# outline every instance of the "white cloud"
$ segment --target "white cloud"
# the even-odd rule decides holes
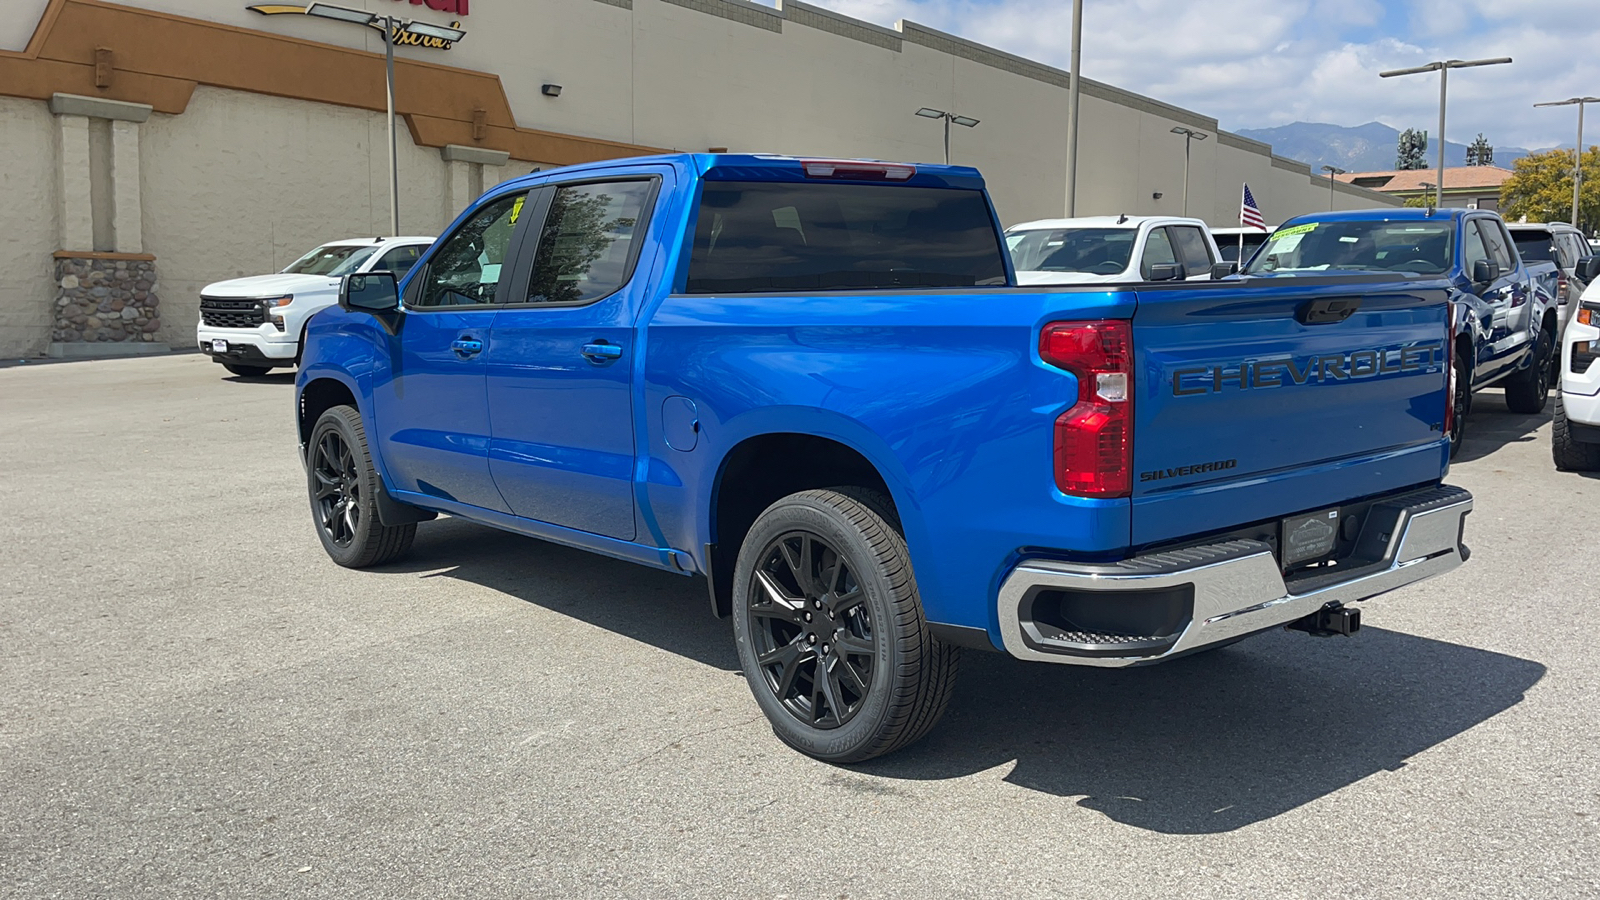
[[[1576,114],[1531,108],[1533,103],[1600,90],[1600,67],[1593,64],[1593,48],[1600,45],[1600,23],[1591,0],[1256,0],[1221,3],[1186,0],[1086,0],[1083,73],[1088,77],[1214,116],[1228,129],[1263,127],[1301,120],[1357,125],[1376,120],[1395,126],[1436,129],[1438,76],[1430,74],[1381,80],[1376,73],[1442,58],[1514,56],[1514,65],[1452,72],[1447,130],[1451,140],[1467,142],[1481,130],[1494,145],[1540,147],[1572,142]],[[903,17],[1065,69],[1069,66],[1071,2],[1055,0],[811,0],[849,15],[887,26]],[[1591,139],[1600,139],[1599,116]]]

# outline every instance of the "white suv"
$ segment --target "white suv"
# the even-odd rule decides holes
[[[1097,283],[1128,283],[1180,279],[1209,279],[1221,255],[1203,220],[1192,218],[1123,215],[1042,220],[1016,225],[1006,231],[1006,242],[1013,259],[1019,285],[1055,285]]]
[[[411,237],[355,239],[331,242],[312,250],[278,274],[246,277],[210,284],[202,290],[197,335],[199,349],[237,376],[261,376],[276,367],[289,367],[298,363],[305,326],[312,314],[336,303],[342,275],[387,270],[402,277],[434,241],[433,237],[415,236]]]
[[[1586,259],[1584,263],[1589,286],[1580,297],[1566,327],[1559,356],[1560,379],[1554,414],[1552,453],[1558,469],[1578,471],[1600,471],[1600,278],[1600,259]]]

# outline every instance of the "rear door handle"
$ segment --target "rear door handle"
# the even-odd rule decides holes
[[[593,363],[601,364],[618,359],[622,356],[622,350],[620,346],[604,342],[597,342],[584,345],[581,352],[583,356]]]
[[[465,359],[475,356],[483,350],[484,345],[482,341],[469,337],[461,337],[452,342],[452,349],[458,357]]]

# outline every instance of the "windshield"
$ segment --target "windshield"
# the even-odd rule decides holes
[[[1245,274],[1345,271],[1389,271],[1422,274],[1442,274],[1449,269],[1453,254],[1454,224],[1448,220],[1433,221],[1340,221],[1307,223],[1280,228],[1254,256],[1245,270]]]
[[[1019,271],[1073,272],[1112,275],[1122,273],[1128,266],[1137,232],[1134,228],[1071,228],[1014,232],[1006,237],[1012,253],[1015,268]]]
[[[320,247],[308,253],[283,270],[283,274],[301,274],[331,276],[341,276],[355,270],[379,248],[375,245],[332,245]]]

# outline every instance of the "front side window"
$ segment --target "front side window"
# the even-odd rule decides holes
[[[375,265],[372,271],[381,271],[385,270],[393,272],[397,279],[402,278],[416,262],[426,248],[426,245],[405,245],[389,250]]]
[[[1150,232],[1147,238],[1141,266],[1141,278],[1150,279],[1153,274],[1153,267],[1157,265],[1175,265],[1178,260],[1173,246],[1165,228],[1156,228]]]
[[[556,189],[542,227],[531,275],[527,302],[554,304],[586,303],[605,297],[621,287],[627,280],[644,209],[654,183],[650,180],[631,181],[563,186]]]
[[[408,302],[408,306],[427,308],[482,305],[494,302],[511,237],[525,201],[525,194],[502,197],[485,205],[472,214],[458,230],[443,242],[430,259],[414,302]]]
[[[284,274],[303,274],[336,277],[355,271],[379,248],[374,245],[329,245],[316,248],[283,270]]]
[[[1469,222],[1464,229],[1463,264],[1466,272],[1471,277],[1476,263],[1480,261],[1489,261],[1491,257],[1478,228]]]
[[[984,194],[975,190],[868,184],[747,182],[705,182],[703,187],[687,279],[689,293],[809,291],[891,288],[931,288],[1005,285],[1005,253]]]
[[[1207,271],[1213,262],[1209,246],[1198,228],[1187,226],[1175,226],[1170,229],[1174,234],[1179,252],[1188,275],[1194,275]]]
[[[1135,228],[1069,228],[1015,232],[1008,236],[1008,242],[1014,237],[1018,241],[1011,249],[1014,266],[1018,271],[1048,271],[1116,275],[1128,267],[1137,233]]]
[[[1509,248],[1510,244],[1503,229],[1492,219],[1481,218],[1475,223],[1481,231],[1484,243],[1489,252],[1491,258],[1497,265],[1502,272],[1507,272],[1511,269],[1513,264]]]

